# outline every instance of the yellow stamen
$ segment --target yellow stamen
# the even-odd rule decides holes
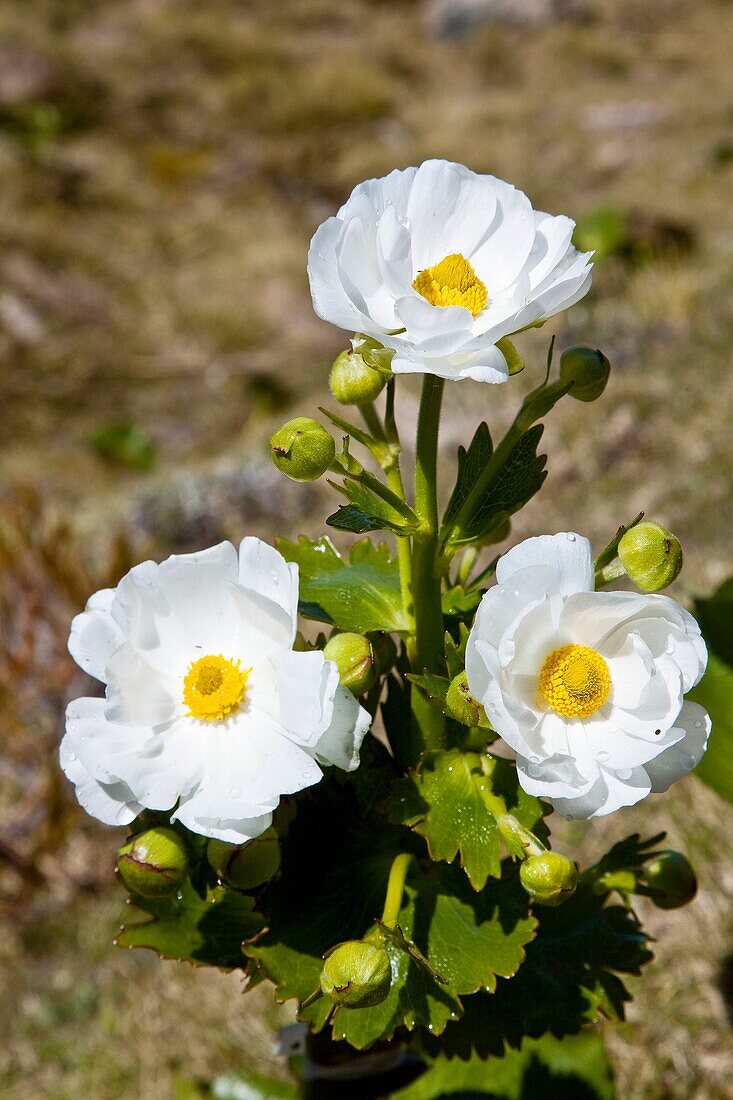
[[[611,680],[607,664],[601,655],[587,646],[572,644],[554,650],[545,660],[540,673],[540,691],[549,707],[559,715],[566,718],[586,718],[593,714],[605,704],[610,694]]]
[[[188,708],[188,716],[207,721],[221,720],[229,716],[240,704],[245,694],[247,678],[252,669],[241,670],[239,661],[232,661],[220,655],[207,655],[192,663],[184,679],[183,702]]]
[[[436,306],[461,306],[468,309],[476,318],[486,307],[488,297],[486,286],[478,277],[471,263],[460,252],[447,256],[438,263],[419,272],[412,283],[412,287],[429,302]]]

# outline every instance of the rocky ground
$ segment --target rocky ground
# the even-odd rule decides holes
[[[601,542],[642,508],[680,534],[688,561],[676,593],[682,600],[711,589],[733,570],[730,518],[733,239],[729,200],[733,162],[733,76],[728,57],[733,18],[730,0],[587,1],[293,0],[209,0],[28,0],[0,5],[0,805],[0,956],[6,1000],[14,1006],[0,1063],[2,1095],[110,1099],[173,1097],[177,1081],[270,1061],[268,1029],[283,1013],[240,998],[238,981],[110,948],[123,903],[110,878],[117,837],[81,819],[56,771],[55,753],[64,701],[85,688],[64,653],[67,622],[93,589],[116,580],[134,560],[245,533],[321,533],[326,491],[286,484],[268,464],[265,442],[274,424],[324,402],[326,369],[344,339],[312,314],[304,268],[309,235],[360,179],[437,154],[510,179],[527,191],[537,207],[572,214],[604,248],[591,296],[567,316],[522,341],[530,368],[504,388],[452,385],[447,394],[442,470],[448,488],[455,449],[478,414],[500,428],[540,371],[550,331],[562,345],[584,341],[604,348],[615,370],[600,404],[561,403],[546,425],[549,482],[516,523],[512,538],[571,526]],[[693,779],[667,796],[597,825],[567,828],[564,837],[590,856],[624,832],[668,830],[701,871],[702,895],[689,911],[645,914],[660,944],[626,1027],[606,1029],[623,1100],[723,1100],[733,1067],[724,993],[729,988],[732,811]],[[406,436],[416,413],[416,388],[408,381],[399,398]]]

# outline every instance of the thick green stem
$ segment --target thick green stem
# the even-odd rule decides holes
[[[414,625],[413,610],[412,581],[411,564],[411,539],[407,537],[397,537],[397,545],[398,563],[402,603],[404,613],[409,623]],[[394,494],[404,500],[404,487],[399,459],[396,455],[393,462],[385,471],[388,486]]]
[[[402,853],[394,859],[390,871],[382,917],[382,923],[393,929],[397,923],[402,902],[406,877],[412,857],[411,853]]]
[[[441,406],[444,383],[442,379],[426,374],[423,384],[417,432],[415,478],[415,510],[420,520],[420,535],[413,540],[412,561],[412,590],[415,624],[414,640],[410,648],[412,671],[420,675],[424,671],[441,672],[444,661],[444,627],[441,602],[441,581],[437,566],[438,519],[437,506],[437,449]],[[440,747],[444,730],[444,715],[420,692],[414,689],[410,695],[413,720],[413,751],[416,756],[424,749]]]

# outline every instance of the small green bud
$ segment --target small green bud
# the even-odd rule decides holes
[[[387,376],[369,365],[361,351],[360,349],[342,351],[332,365],[329,380],[330,390],[338,402],[345,405],[360,405],[375,400],[387,382]]]
[[[323,651],[324,657],[336,664],[342,684],[356,696],[362,695],[370,689],[376,681],[377,675],[372,645],[368,638],[362,635],[353,633],[341,633],[333,636],[326,644]]]
[[[618,555],[625,570],[632,581],[644,592],[657,592],[669,586],[678,576],[683,564],[683,555],[679,540],[662,526],[650,521],[642,521],[630,529],[622,536],[618,548]]]
[[[361,941],[348,941],[336,947],[326,959],[321,973],[320,986],[323,994],[340,1005],[355,1008],[375,1006],[383,1002],[389,993],[391,982],[391,966],[389,956],[383,947]]]
[[[655,905],[663,909],[672,909],[686,905],[693,899],[697,891],[697,882],[694,870],[689,862],[681,853],[671,850],[667,850],[662,852],[643,869],[642,881]]]
[[[560,380],[564,385],[572,381],[573,385],[569,392],[570,396],[580,401],[589,402],[596,400],[604,392],[610,373],[610,362],[599,350],[580,346],[567,349],[560,358]]]
[[[577,882],[577,869],[571,861],[559,853],[548,851],[541,854],[529,856],[522,864],[520,870],[520,882],[534,903],[547,906],[557,906],[569,898],[575,890]]]
[[[316,480],[328,470],[335,458],[335,443],[328,431],[318,421],[304,417],[298,417],[286,423],[270,437],[271,457],[276,467],[294,481],[306,482]]]
[[[375,668],[377,676],[386,675],[393,667],[397,659],[397,648],[391,635],[385,631],[374,631],[367,634],[372,646]]]
[[[457,721],[469,727],[488,727],[488,721],[480,704],[471,693],[468,686],[467,676],[465,669],[455,677],[450,684],[445,698],[446,712]]]
[[[172,828],[157,827],[144,831],[118,850],[117,870],[126,887],[132,892],[151,899],[165,898],[173,894],[187,877],[189,863],[187,849],[182,839]]]
[[[270,880],[280,868],[280,851],[277,831],[271,827],[258,837],[243,846],[235,846],[216,839],[209,840],[207,847],[207,856],[208,862],[222,880],[236,889],[246,890],[255,888]]]

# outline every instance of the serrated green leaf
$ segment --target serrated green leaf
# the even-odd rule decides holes
[[[539,1040],[527,1040],[520,1051],[507,1050],[502,1057],[483,1059],[473,1056],[465,1065],[443,1057],[438,1057],[418,1079],[392,1095],[392,1100],[439,1100],[443,1097],[458,1096],[463,1098],[485,1096],[500,1100],[548,1100],[552,1097],[565,1097],[569,1100],[613,1100],[615,1093],[612,1072],[599,1033],[588,1030],[560,1041],[548,1035]]]
[[[364,540],[352,547],[348,563],[339,555],[327,538],[314,543],[302,537],[297,544],[283,539],[276,539],[276,545],[287,561],[297,562],[300,570],[300,610],[304,616],[337,625],[341,630],[359,633],[375,630],[382,630],[393,633],[407,632],[410,625],[402,606],[398,567],[384,545],[373,547],[369,540]]]
[[[281,878],[263,895],[262,906],[268,915],[268,928],[244,949],[276,983],[278,998],[297,998],[302,1004],[318,987],[324,953],[339,942],[379,934],[379,919],[392,860],[400,851],[419,851],[421,846],[406,830],[390,826],[378,812],[384,799],[381,789],[366,775],[364,792],[326,779],[312,799],[301,804],[298,825],[283,844]],[[494,883],[479,895],[473,892],[460,869],[435,864],[425,871],[413,860],[396,923],[429,966],[392,937],[384,944],[392,962],[393,984],[384,1003],[366,1008],[337,1008],[332,1017],[333,1034],[361,1049],[392,1036],[398,1028],[426,1028],[439,1035],[450,1020],[461,1015],[461,993],[496,984],[496,975],[512,974],[523,961],[525,945],[532,936],[536,920],[528,914],[528,902],[515,874],[510,883]],[[316,1029],[323,1027],[333,1006],[323,996],[300,1012]]]
[[[477,589],[466,589],[462,586],[458,585],[444,591],[441,598],[443,615],[448,616],[461,616],[468,615],[475,610],[481,601],[483,593]]]
[[[460,623],[458,627],[458,637],[455,641],[449,632],[445,632],[445,647],[446,661],[449,678],[453,679],[463,671],[465,666],[465,655],[467,642],[470,632],[466,624]]]
[[[143,947],[152,949],[164,958],[185,959],[191,962],[231,969],[245,966],[242,942],[258,933],[262,929],[263,919],[254,912],[254,899],[221,886],[207,889],[202,898],[187,880],[176,895],[166,899],[154,900],[133,896],[133,904],[144,919],[125,925],[116,942],[120,947]]]
[[[446,528],[454,521],[479,477],[488,463],[493,453],[493,445],[487,424],[483,421],[478,427],[468,448],[460,446],[458,450],[458,469],[456,483],[445,511],[443,523]]]
[[[606,897],[598,897],[588,886],[580,886],[572,898],[556,909],[539,907],[534,912],[539,921],[536,937],[526,947],[526,961],[511,981],[499,980],[495,994],[479,993],[464,1000],[464,1016],[459,1025],[450,1024],[438,1044],[429,1034],[421,1039],[429,1052],[467,1059],[474,1056],[503,1055],[505,1043],[518,1048],[526,1037],[537,1038],[549,1033],[558,1038],[577,1033],[585,1025],[605,1015],[623,1019],[625,1002],[631,999],[617,973],[638,974],[651,955],[644,932],[633,913],[620,905],[606,905]]]
[[[485,754],[454,750],[429,754],[410,778],[396,781],[385,807],[392,820],[408,825],[427,840],[431,858],[451,862],[460,854],[460,861],[474,889],[481,890],[489,877],[498,877],[501,873],[501,837],[497,818],[510,812],[529,830],[540,836],[546,835],[542,820],[542,804],[522,790],[516,778],[516,769],[510,762]]]
[[[379,530],[389,530],[396,534],[405,535],[405,527],[401,520],[394,520],[378,515],[373,512],[367,512],[355,505],[349,504],[340,507],[326,519],[327,524],[335,529],[347,531],[353,533],[362,533]]]
[[[408,675],[409,681],[420,689],[430,699],[442,706],[444,704],[447,692],[451,682],[445,677],[432,673],[425,673],[421,675]]]
[[[537,448],[543,432],[543,425],[535,425],[522,435],[494,477],[475,510],[464,521],[460,530],[454,532],[449,538],[450,548],[454,550],[465,543],[485,539],[497,523],[502,523],[530,500],[540,488],[546,476],[546,456],[537,454]],[[444,520],[442,531],[445,538],[450,531],[451,524]]]
[[[712,653],[709,657],[707,670],[701,682],[688,694],[687,698],[702,705],[711,716],[713,728],[707,749],[694,773],[726,800],[733,803],[733,668]]]

